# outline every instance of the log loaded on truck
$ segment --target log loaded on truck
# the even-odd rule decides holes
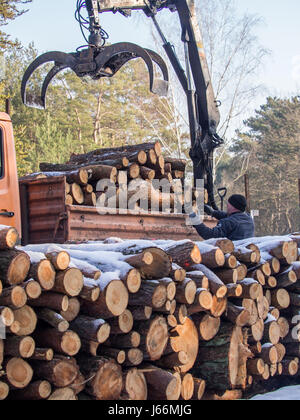
[[[194,165],[194,180],[204,180],[204,185],[208,195],[208,204],[217,210],[213,188],[213,150],[223,143],[217,133],[217,128],[220,120],[218,103],[215,99],[196,15],[194,1],[146,1],[142,0],[127,1],[95,1],[77,1],[77,18],[83,31],[86,29],[91,33],[87,39],[87,48],[80,49],[75,53],[49,52],[37,58],[25,72],[21,88],[23,104],[40,108],[46,108],[46,94],[48,85],[59,72],[68,68],[73,70],[79,78],[89,76],[96,80],[102,77],[112,77],[124,64],[133,59],[139,58],[144,61],[149,72],[150,90],[158,94],[167,95],[169,77],[167,65],[157,53],[127,42],[106,46],[107,34],[101,26],[99,15],[108,12],[118,12],[125,16],[129,16],[132,10],[142,10],[153,22],[163,42],[163,46],[172,66],[187,97],[191,142],[190,155]],[[22,235],[23,243],[63,242],[75,240],[91,240],[104,239],[108,236],[120,236],[124,238],[157,238],[167,234],[170,239],[194,238],[198,237],[193,229],[186,226],[185,217],[181,214],[144,214],[143,217],[131,214],[121,215],[99,215],[95,207],[81,207],[78,203],[66,204],[66,174],[56,169],[55,174],[60,176],[37,179],[21,180],[19,189],[11,120],[7,114],[0,113],[1,137],[1,164],[2,176],[0,180],[0,223],[15,226]],[[180,20],[186,65],[184,70],[171,43],[167,41],[156,19],[156,15],[168,8],[172,13],[177,12]],[[54,66],[44,80],[39,97],[30,91],[30,78],[42,64],[53,62]],[[98,150],[98,158],[79,164],[77,168],[94,164],[106,164]],[[88,12],[87,20],[82,16],[84,9]],[[162,79],[156,77],[160,71]]]

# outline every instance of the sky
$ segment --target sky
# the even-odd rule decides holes
[[[259,41],[263,46],[269,49],[271,53],[267,58],[261,73],[261,81],[266,89],[264,94],[287,96],[300,93],[300,27],[299,23],[300,13],[300,0],[237,0],[237,6],[241,14],[247,12],[263,17],[263,23],[257,30]],[[84,43],[78,24],[74,18],[76,0],[34,0],[29,6],[30,11],[4,28],[14,38],[19,38],[24,46],[33,41],[40,52],[55,50],[71,52]],[[137,43],[145,47],[153,47],[150,34],[151,22],[145,17],[138,20],[127,19],[120,15],[115,15],[108,13],[101,17],[103,27],[110,33],[110,42],[128,41]],[[265,97],[257,98],[257,103],[263,101]]]

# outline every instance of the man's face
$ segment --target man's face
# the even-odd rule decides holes
[[[227,206],[227,214],[230,215],[238,211],[235,207],[233,207],[228,201]]]

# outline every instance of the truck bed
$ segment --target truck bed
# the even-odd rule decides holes
[[[103,240],[109,237],[119,237],[123,239],[170,239],[179,240],[183,239],[200,240],[194,228],[187,226],[185,222],[186,216],[182,214],[152,214],[148,213],[130,214],[113,214],[100,215],[95,207],[65,205],[65,189],[66,181],[65,176],[42,179],[20,181],[20,187],[22,222],[22,243],[25,245],[30,243],[35,244],[51,242],[59,243]],[[207,218],[206,224],[213,227],[216,223],[214,219]]]

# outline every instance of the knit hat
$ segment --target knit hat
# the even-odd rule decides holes
[[[242,195],[235,194],[230,197],[228,201],[233,207],[242,212],[246,212],[245,211],[247,207],[247,202],[246,198]]]

